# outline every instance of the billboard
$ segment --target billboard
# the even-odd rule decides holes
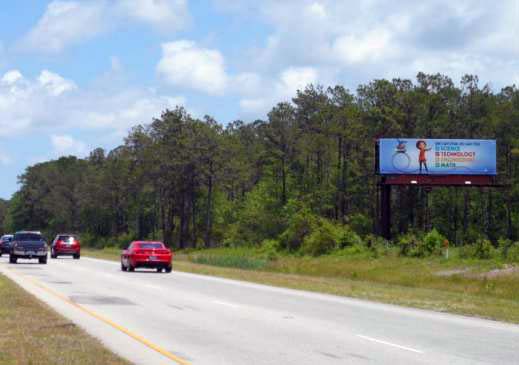
[[[417,174],[440,175],[496,175],[496,140],[450,139],[433,139],[389,138],[379,140],[379,174]]]

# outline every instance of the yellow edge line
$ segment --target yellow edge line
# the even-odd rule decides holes
[[[67,297],[49,288],[38,281],[23,274],[17,273],[17,275],[22,276],[36,286],[48,293],[56,297],[93,317],[116,329],[137,341],[173,361],[181,365],[191,365],[188,361],[173,354],[144,338],[134,333],[122,326],[99,314],[76,303]]]

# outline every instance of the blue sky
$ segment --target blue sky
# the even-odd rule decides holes
[[[309,83],[328,85],[341,84],[352,90],[374,78],[413,77],[420,71],[447,74],[457,82],[464,73],[478,74],[482,83],[489,83],[496,90],[506,85],[519,84],[519,1],[445,0],[388,2],[384,0],[355,1],[343,0],[83,0],[20,0],[5,2],[0,13],[0,169],[0,197],[9,198],[17,188],[17,178],[28,165],[65,155],[85,156],[95,147],[112,148],[120,144],[128,129],[134,125],[148,122],[166,108],[181,104],[196,116],[211,115],[224,124],[236,119],[251,120],[263,117],[276,102],[290,100],[297,90]]]

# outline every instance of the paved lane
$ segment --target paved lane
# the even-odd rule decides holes
[[[364,301],[279,288],[184,273],[160,274],[149,272],[123,273],[115,262],[83,258],[79,261],[68,259],[50,260],[48,265],[27,264],[9,265],[6,258],[0,258],[0,270],[41,299],[103,341],[108,347],[137,364],[169,364],[248,365],[285,364],[303,365],[330,364],[519,364],[519,327],[496,322],[373,303]]]

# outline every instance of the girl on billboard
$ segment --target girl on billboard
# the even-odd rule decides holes
[[[426,152],[431,150],[431,148],[427,148],[427,144],[425,140],[419,140],[416,142],[416,146],[419,151],[419,169],[420,175],[422,172],[422,167],[426,167],[425,168],[426,173],[428,173],[427,161],[426,156]]]

